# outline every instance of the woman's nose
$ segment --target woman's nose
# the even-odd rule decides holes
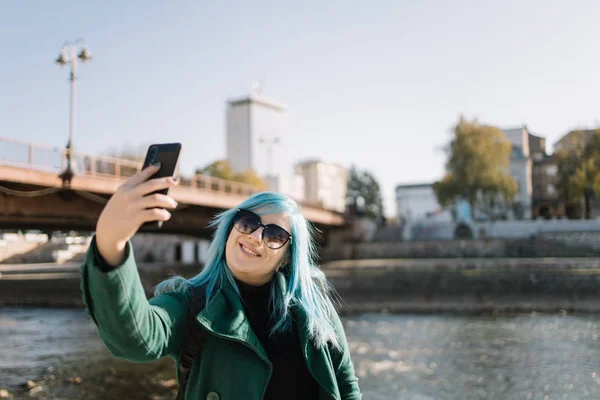
[[[260,227],[248,235],[253,240],[254,240],[259,246],[262,240],[263,227]]]

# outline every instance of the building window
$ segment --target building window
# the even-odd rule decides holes
[[[550,176],[556,176],[557,172],[557,165],[548,165],[546,169],[546,173]]]

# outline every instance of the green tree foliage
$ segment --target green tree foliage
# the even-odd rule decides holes
[[[233,169],[230,164],[227,160],[218,160],[211,163],[205,167],[197,170],[196,173],[199,174],[218,178],[228,180],[234,180],[234,173]]]
[[[374,176],[369,171],[360,171],[353,165],[350,170],[347,188],[347,197],[348,201],[352,206],[358,215],[369,217],[381,222],[384,222],[384,211],[382,198],[379,184]]]
[[[600,128],[593,130],[578,130],[570,132],[567,139],[560,150],[553,154],[555,160],[558,168],[558,175],[557,186],[562,200],[568,205],[575,205],[583,200],[584,204],[584,218],[590,218],[590,202],[593,197],[600,193]]]
[[[459,121],[454,128],[454,135],[446,149],[448,157],[446,164],[446,173],[442,179],[434,183],[433,188],[439,203],[443,206],[451,205],[457,197],[464,197],[470,204],[473,210],[478,204],[482,209],[490,210],[499,200],[509,204],[513,201],[518,189],[517,184],[508,171],[512,146],[501,130],[493,126],[481,125],[476,121],[471,122],[461,117]]]
[[[234,172],[230,164],[227,160],[218,160],[211,163],[205,167],[197,170],[196,173],[199,174],[213,177],[242,183],[252,185],[258,190],[262,191],[268,189],[268,186],[265,181],[258,176],[256,172],[252,169],[238,173]]]
[[[253,186],[259,190],[263,191],[268,189],[268,185],[261,179],[253,169],[248,170],[234,175],[232,180],[242,183],[248,184]]]

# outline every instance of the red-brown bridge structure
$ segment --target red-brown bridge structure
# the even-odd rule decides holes
[[[99,214],[110,197],[124,181],[141,169],[142,162],[104,156],[94,156],[74,152],[73,158],[76,173],[68,183],[60,176],[67,166],[67,149],[36,144],[13,139],[0,137],[0,230],[38,230],[46,232],[57,231],[94,231]],[[209,238],[212,232],[206,225],[219,211],[239,205],[245,198],[258,191],[253,186],[197,174],[191,177],[181,177],[181,183],[171,191],[171,195],[179,204],[171,219],[160,229],[159,233],[180,234]],[[347,223],[344,214],[315,205],[300,202],[303,214],[321,233],[321,241],[325,241],[330,230],[343,227]]]

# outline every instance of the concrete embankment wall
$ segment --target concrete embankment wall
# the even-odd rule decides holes
[[[561,312],[600,312],[600,258],[544,259],[495,259],[437,259],[421,260],[393,259],[337,261],[324,264],[323,268],[328,278],[342,299],[341,313],[346,313],[367,311],[372,312],[387,311],[392,312]],[[57,272],[45,271],[46,275],[24,274],[20,277],[5,275],[0,279],[0,306],[82,307],[78,265],[69,265],[70,271]],[[139,272],[149,297],[154,286],[176,270],[184,276],[189,277],[197,273],[200,266],[162,266],[141,264]]]
[[[442,258],[503,258],[522,257],[526,258],[567,257],[600,257],[600,236],[595,233],[583,234],[574,233],[567,235],[561,234],[545,235],[528,239],[492,239],[458,240],[416,241],[396,241],[352,242],[335,242],[320,251],[324,261],[366,259],[417,258],[421,259]]]
[[[346,311],[386,310],[392,312],[527,312],[531,311],[550,312],[568,311],[573,312],[600,312],[600,259],[505,259],[495,259],[361,260],[332,262],[325,265],[326,274],[346,304]]]
[[[60,308],[65,307],[83,307],[80,276],[80,263],[67,263],[60,265],[52,265],[46,264],[17,266],[18,270],[11,270],[11,266],[0,266],[0,307],[7,306],[50,307]],[[160,282],[176,273],[185,277],[194,276],[201,269],[201,265],[181,264],[160,264],[138,263],[141,281],[149,298],[155,286]]]

